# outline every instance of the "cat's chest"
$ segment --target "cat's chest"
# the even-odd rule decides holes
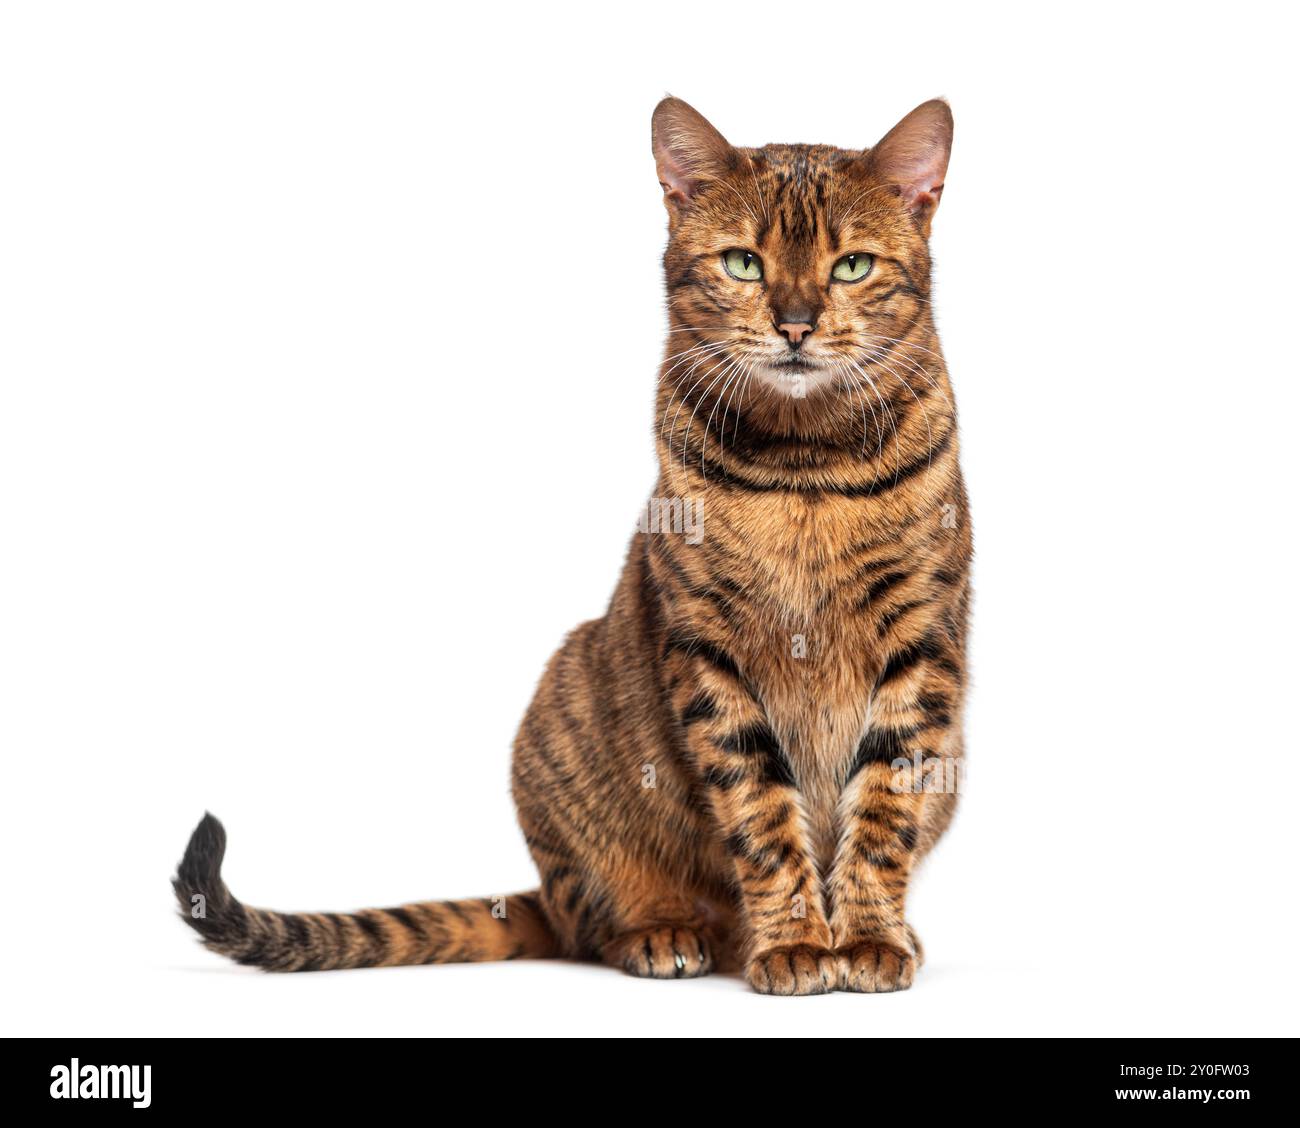
[[[864,507],[839,498],[788,493],[739,495],[727,498],[725,505],[715,505],[716,519],[706,526],[704,549],[712,554],[712,570],[739,586],[756,616],[784,627],[810,626],[823,616],[842,616],[845,609],[835,606],[835,597],[844,584],[846,562],[855,543],[871,528]]]
[[[730,643],[793,769],[817,859],[828,865],[837,836],[836,811],[844,780],[867,727],[874,673],[879,668],[878,641],[870,620],[861,611],[851,577],[860,564],[861,545],[876,536],[869,509],[839,498],[760,495],[733,499],[717,521],[706,521],[703,548],[711,553],[710,571],[725,580],[733,594]]]

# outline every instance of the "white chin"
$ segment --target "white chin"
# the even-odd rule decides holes
[[[806,398],[830,385],[834,382],[834,373],[826,368],[787,365],[778,367],[766,367],[756,370],[756,374],[761,382],[770,388],[789,398],[796,399]]]

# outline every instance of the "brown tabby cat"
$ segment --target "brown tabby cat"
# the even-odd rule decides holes
[[[184,916],[211,949],[246,964],[282,971],[557,956],[604,961],[637,976],[684,979],[736,964],[756,991],[781,995],[907,989],[922,958],[919,941],[903,916],[909,877],[953,817],[954,788],[932,784],[959,760],[971,541],[950,389],[930,310],[929,228],[943,188],[953,125],[947,104],[932,100],[915,109],[871,151],[796,144],[738,150],[686,103],[669,97],[654,112],[652,141],[670,224],[665,264],[672,336],[660,373],[656,418],[660,478],[605,618],[577,627],[550,663],[516,740],[512,781],[520,822],[543,879],[539,890],[503,899],[420,903],[352,914],[285,914],[242,906],[220,880],[225,832],[210,815],[196,828],[174,883]]]

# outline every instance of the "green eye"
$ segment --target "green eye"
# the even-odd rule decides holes
[[[841,257],[834,265],[832,271],[832,278],[838,282],[851,283],[861,281],[869,274],[873,263],[873,256],[865,253],[853,253]]]
[[[757,254],[740,249],[732,249],[725,252],[722,257],[724,266],[727,272],[732,278],[743,281],[757,281],[763,278],[762,264]]]

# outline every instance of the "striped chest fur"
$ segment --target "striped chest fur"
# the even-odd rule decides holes
[[[705,472],[667,462],[659,490],[693,497],[700,538],[694,546],[682,538],[661,539],[648,547],[663,577],[665,619],[680,638],[707,637],[724,643],[758,698],[795,778],[819,865],[829,865],[837,837],[837,808],[846,781],[870,728],[873,689],[895,650],[939,628],[953,613],[950,585],[952,534],[943,527],[951,497],[961,496],[952,461],[943,456],[917,479],[865,496],[818,489],[755,489],[706,479]]]

